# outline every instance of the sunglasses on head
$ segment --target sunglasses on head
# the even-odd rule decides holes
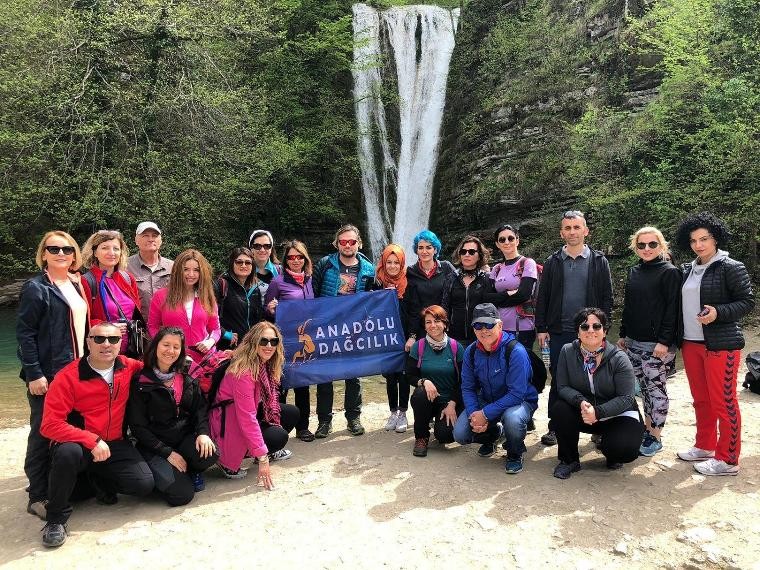
[[[342,246],[353,246],[357,244],[359,240],[353,239],[340,239],[342,240],[338,240],[339,245]]]
[[[259,341],[259,346],[264,347],[269,345],[270,346],[275,347],[280,343],[279,338],[275,337],[271,338],[266,337],[262,337]]]
[[[580,329],[585,332],[585,331],[589,331],[590,328],[593,328],[594,331],[598,331],[602,329],[603,325],[602,324],[597,322],[597,323],[590,324],[588,323],[584,323],[580,324]]]
[[[499,244],[500,243],[512,242],[516,240],[516,236],[512,235],[507,235],[509,236],[499,236],[497,240]]]
[[[473,256],[479,253],[477,249],[473,249],[463,248],[459,250],[459,254],[462,255],[466,255]]]
[[[94,343],[99,344],[103,344],[107,340],[110,344],[115,345],[121,342],[122,338],[121,336],[114,336],[94,335],[90,335],[89,338],[93,340]]]
[[[497,323],[487,323],[477,322],[472,324],[473,329],[477,331],[479,331],[483,329],[491,330],[495,327]]]
[[[45,246],[45,250],[51,254],[56,255],[62,252],[65,255],[70,255],[74,254],[75,250],[74,246],[55,246],[49,245],[51,246]]]
[[[254,263],[250,260],[237,259],[233,262],[237,265],[242,266],[250,266]]]
[[[263,249],[267,250],[271,250],[272,246],[272,244],[271,243],[263,244],[257,243],[253,243],[255,244],[252,244],[251,248],[257,251]]]
[[[637,242],[636,247],[640,250],[644,250],[647,246],[648,248],[653,250],[658,248],[660,244],[656,241],[651,241],[649,242]]]
[[[289,261],[301,261],[305,259],[303,255],[298,254],[295,254],[291,255],[287,255],[286,258]]]

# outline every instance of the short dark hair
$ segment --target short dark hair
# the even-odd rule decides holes
[[[497,242],[500,233],[506,230],[511,231],[516,237],[520,238],[519,230],[511,225],[506,223],[499,226],[495,231],[493,235],[493,242]]]
[[[442,307],[438,305],[432,305],[425,307],[420,313],[422,322],[429,314],[434,320],[438,320],[444,323],[444,324],[448,329],[449,321],[448,316],[446,310]]]
[[[699,229],[706,229],[716,241],[717,248],[723,248],[730,242],[731,235],[724,221],[709,212],[700,212],[689,216],[681,222],[676,232],[676,242],[679,248],[686,252],[690,251],[690,243],[691,233]]]
[[[594,307],[585,307],[577,312],[574,317],[574,329],[576,333],[578,332],[580,325],[587,321],[588,317],[592,315],[596,317],[602,325],[605,332],[609,331],[610,325],[608,316],[602,309]]]
[[[170,371],[175,372],[181,369],[184,365],[186,356],[185,335],[182,329],[178,327],[162,327],[151,341],[144,354],[143,361],[146,368],[158,368],[157,353],[158,345],[163,338],[168,335],[172,335],[179,336],[181,340],[181,348],[180,353],[175,361],[170,367]]]

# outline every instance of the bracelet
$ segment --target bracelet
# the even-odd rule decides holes
[[[257,458],[259,464],[268,464],[270,460],[269,456],[270,455],[266,454],[262,456]]]

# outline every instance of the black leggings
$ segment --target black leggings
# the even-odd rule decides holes
[[[440,419],[441,413],[448,403],[441,402],[437,400],[433,402],[429,400],[423,387],[417,387],[414,391],[411,397],[411,405],[414,415],[414,428],[415,438],[428,438],[430,434],[429,426],[431,419],[435,418],[434,421],[434,435],[436,440],[441,443],[450,443],[454,442],[453,429],[454,425],[448,425],[445,420]],[[457,418],[463,409],[460,403],[456,408]]]
[[[281,404],[281,412],[280,417],[281,425],[275,425],[267,423],[263,418],[261,413],[257,416],[264,441],[267,447],[269,453],[273,453],[284,448],[289,438],[288,434],[298,422],[300,417],[300,412],[298,408],[291,404]]]
[[[383,375],[386,381],[386,388],[390,411],[393,412],[400,410],[406,412],[409,406],[409,395],[411,387],[404,372]]]

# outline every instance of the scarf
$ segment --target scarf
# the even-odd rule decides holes
[[[298,273],[294,272],[289,269],[285,268],[285,270],[296,282],[296,283],[302,287],[304,286],[305,278],[305,273],[303,272]]]
[[[155,376],[155,380],[156,382],[164,384],[168,382],[173,380],[176,373],[174,371],[170,371],[165,373],[161,372],[158,368],[153,368],[153,372]]]
[[[396,289],[398,298],[402,299],[407,286],[406,265],[405,254],[403,248],[395,244],[390,244],[384,248],[376,269],[376,279],[384,288],[393,287]],[[399,274],[394,277],[388,276],[385,269],[385,265],[390,255],[395,255],[401,266]]]
[[[430,271],[426,271],[422,266],[420,262],[418,260],[418,266],[420,270],[427,279],[431,279],[435,274],[438,269],[439,265],[437,260],[434,264]]]
[[[581,345],[580,346],[581,353],[584,360],[584,370],[589,374],[593,374],[597,368],[597,356],[603,353],[605,348],[604,344],[594,351],[590,351],[586,349]]]
[[[449,337],[445,332],[441,341],[437,341],[428,335],[425,337],[427,342],[433,350],[435,352],[439,352],[443,350],[449,343]]]
[[[261,387],[262,394],[261,403],[263,410],[265,421],[271,425],[281,425],[281,409],[279,399],[279,387],[270,374],[267,365],[260,366],[259,376],[257,380]]]

